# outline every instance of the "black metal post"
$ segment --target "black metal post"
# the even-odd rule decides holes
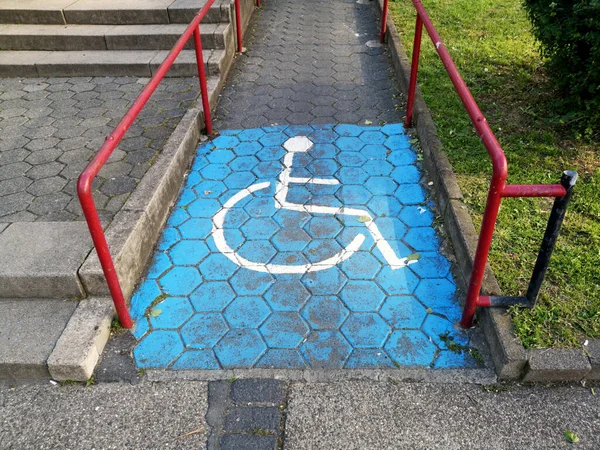
[[[574,171],[564,171],[562,175],[560,183],[566,190],[566,196],[556,198],[552,209],[548,223],[540,249],[526,295],[530,307],[535,306],[542,283],[544,279],[559,232],[566,213],[567,206],[572,195],[573,188],[577,180],[578,174]]]

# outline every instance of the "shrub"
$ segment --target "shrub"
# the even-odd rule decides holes
[[[569,109],[568,120],[578,124],[590,134],[600,129],[600,0],[524,0],[525,8],[532,23],[534,34],[541,44],[542,55],[548,58],[547,65],[549,74],[562,91],[564,101],[562,105]]]

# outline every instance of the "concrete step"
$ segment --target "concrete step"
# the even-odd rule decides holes
[[[17,24],[152,24],[189,23],[197,12],[205,5],[207,0],[122,0],[118,1],[110,0],[1,0],[0,5],[0,23]],[[215,23],[226,22],[230,20],[229,0],[218,0],[212,5],[203,23]]]
[[[47,362],[58,340],[78,305],[77,301],[54,299],[0,299],[0,380],[7,380],[12,381],[50,379]]]
[[[153,75],[168,54],[168,50],[92,50],[88,51],[0,51],[0,77],[66,77],[89,76],[128,76],[149,77]],[[194,50],[183,50],[166,76],[198,76]],[[205,50],[203,54],[209,75],[218,75],[227,59],[227,50]]]
[[[0,26],[0,49],[7,50],[33,50],[56,51],[98,50],[170,50],[186,29],[188,24],[130,25],[10,25]],[[224,49],[227,41],[233,38],[233,28],[230,23],[224,24],[204,24],[200,27],[202,40],[203,49]],[[186,48],[193,48],[193,43],[191,38]]]

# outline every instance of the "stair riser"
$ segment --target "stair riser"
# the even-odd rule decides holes
[[[38,10],[24,9],[0,10],[0,24],[6,24],[135,24],[157,24],[180,23],[189,23],[198,11],[193,9],[171,8],[167,9],[131,10],[59,10]],[[203,23],[215,23],[228,22],[229,17],[226,8],[214,4],[207,14]]]
[[[170,50],[180,37],[179,33],[172,34],[136,35],[37,35],[0,35],[0,49],[7,50],[20,50],[67,51],[100,50]],[[202,33],[202,49],[223,49],[227,38],[223,33]],[[186,47],[190,50],[194,46],[191,38]],[[227,35],[231,33],[230,27],[226,31]]]

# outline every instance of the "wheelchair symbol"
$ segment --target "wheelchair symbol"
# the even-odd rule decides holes
[[[274,199],[276,208],[316,214],[345,215],[360,217],[364,223],[368,232],[372,235],[380,252],[393,270],[404,267],[417,261],[398,257],[387,241],[383,237],[369,212],[365,209],[298,204],[286,201],[290,183],[305,184],[335,185],[341,183],[336,179],[310,178],[292,177],[291,172],[295,153],[307,152],[314,144],[305,136],[297,136],[287,140],[283,146],[287,153],[284,158],[284,168],[279,176]],[[242,267],[255,271],[276,274],[298,274],[329,269],[349,258],[360,248],[366,238],[365,234],[360,233],[344,248],[333,256],[319,262],[300,265],[286,265],[262,263],[249,260],[239,255],[226,242],[223,225],[227,214],[235,205],[254,192],[269,188],[271,182],[263,182],[254,184],[232,196],[214,216],[212,220],[212,235],[217,249],[233,262]]]

